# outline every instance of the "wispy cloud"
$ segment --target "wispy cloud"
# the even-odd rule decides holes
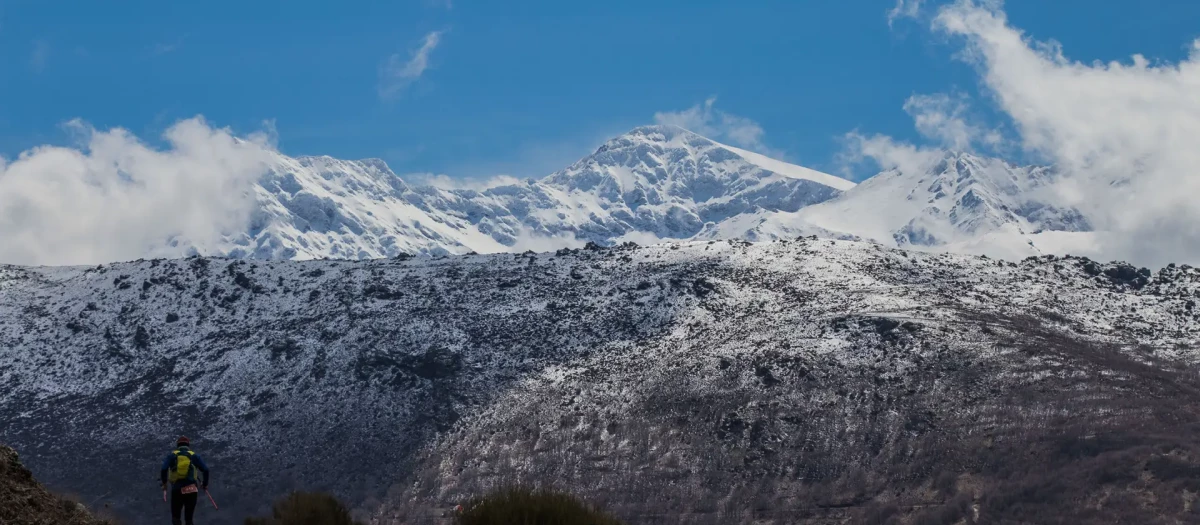
[[[50,44],[45,40],[39,40],[33,43],[35,44],[30,56],[30,68],[36,73],[40,73],[44,71],[48,63],[51,51]]]
[[[430,66],[430,55],[439,44],[443,34],[442,30],[428,33],[424,38],[422,45],[406,58],[399,53],[391,55],[379,68],[379,95],[386,99],[396,97],[423,75]]]
[[[924,0],[896,0],[896,4],[892,9],[888,11],[887,18],[889,27],[893,25],[896,20],[902,18],[915,18],[919,13]]]
[[[475,181],[508,180],[512,177],[519,179],[540,178],[562,169],[595,151],[599,146],[639,124],[637,120],[621,120],[525,140],[505,149],[504,156],[483,160],[467,154],[460,162],[453,162],[445,167],[444,172],[451,173],[454,177]]]
[[[768,149],[763,142],[764,130],[758,123],[751,119],[731,114],[715,108],[717,97],[710,97],[705,102],[677,112],[659,112],[654,115],[656,124],[675,125],[716,140],[728,141],[733,145],[757,151],[766,154],[779,154]]]
[[[153,45],[150,50],[152,56],[159,56],[171,53],[177,50],[182,46],[184,40],[182,37],[172,42],[161,42]]]
[[[453,8],[453,4],[452,0],[425,0],[425,4],[431,7],[442,8],[449,10]]]

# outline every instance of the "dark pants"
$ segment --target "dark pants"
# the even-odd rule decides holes
[[[182,494],[180,486],[172,489],[170,501],[173,525],[194,525],[193,516],[197,505],[198,497],[198,493]],[[181,521],[181,510],[182,512],[184,521]]]

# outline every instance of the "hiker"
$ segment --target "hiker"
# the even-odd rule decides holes
[[[190,449],[190,440],[185,435],[177,439],[176,448],[163,459],[161,471],[161,479],[164,495],[170,487],[170,505],[173,525],[194,525],[193,515],[197,505],[199,488],[207,491],[210,480],[210,471],[200,456]],[[197,480],[196,470],[203,474],[202,479]],[[185,520],[181,522],[181,510]]]

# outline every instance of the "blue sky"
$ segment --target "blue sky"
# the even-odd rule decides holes
[[[604,139],[653,120],[655,113],[684,110],[716,96],[715,109],[756,122],[763,129],[761,148],[811,167],[837,173],[843,136],[852,129],[920,142],[904,103],[915,94],[955,91],[981,99],[974,67],[953,57],[964,48],[928,26],[937,2],[926,3],[917,19],[887,20],[896,0],[782,1],[608,1],[604,2],[428,0],[398,2],[226,1],[187,2],[0,1],[0,154],[10,158],[30,147],[71,141],[62,124],[77,117],[98,128],[120,126],[151,142],[174,121],[201,114],[212,124],[248,133],[273,120],[281,150],[289,154],[326,154],[345,158],[382,157],[399,173],[431,172],[463,177],[542,176],[588,153]],[[1190,41],[1200,36],[1200,3],[1175,0],[1010,0],[1003,5],[1011,24],[1039,40],[1055,39],[1074,60],[1128,60],[1133,53],[1173,63],[1185,58]],[[409,65],[419,53],[426,60]]]

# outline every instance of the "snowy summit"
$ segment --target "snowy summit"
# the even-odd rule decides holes
[[[630,241],[646,244],[673,240],[720,239],[767,240],[813,234],[837,238],[871,240],[885,245],[987,253],[1016,257],[1057,252],[1055,245],[1044,250],[1032,240],[1044,230],[1082,231],[1089,226],[1075,211],[1054,206],[1042,190],[1053,173],[1049,168],[1012,166],[995,159],[955,153],[918,174],[888,170],[862,184],[723,144],[672,125],[640,127],[605,143],[592,154],[559,171],[542,178],[475,189],[409,185],[378,159],[347,161],[326,157],[289,157],[276,153],[269,172],[256,185],[256,206],[247,231],[231,232],[216,246],[189,246],[191,253],[262,259],[377,258],[408,254],[486,253],[578,247],[588,242],[609,245]]]

